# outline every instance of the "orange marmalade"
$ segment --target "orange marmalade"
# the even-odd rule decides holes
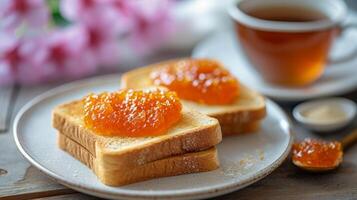
[[[84,122],[87,127],[93,130],[99,135],[112,136],[126,136],[133,137],[163,135],[169,128],[180,120],[182,106],[175,92],[167,91],[157,89],[155,90],[149,90],[145,91],[141,90],[121,90],[117,92],[110,93],[106,92],[97,95],[95,94],[90,94],[83,99],[84,105]]]
[[[292,160],[297,161],[306,166],[313,167],[330,167],[335,165],[341,155],[342,151],[341,143],[337,142],[329,142],[313,139],[306,139],[299,143],[295,143],[293,146],[293,151]]]
[[[219,62],[207,59],[191,59],[189,60],[185,60],[170,64],[152,72],[151,74],[151,78],[154,84],[164,86],[176,92],[180,98],[206,104],[229,104],[234,102],[239,93],[239,88],[238,81],[231,75],[229,71],[225,70]]]

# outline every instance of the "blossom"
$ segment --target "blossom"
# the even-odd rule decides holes
[[[61,1],[61,2],[61,12],[67,19],[78,22],[89,30],[90,40],[94,38],[99,38],[99,45],[91,45],[91,49],[96,51],[94,55],[99,57],[98,59],[103,61],[103,65],[115,64],[115,58],[109,59],[113,54],[117,55],[118,48],[114,43],[114,39],[118,40],[118,35],[129,41],[130,47],[140,54],[144,54],[149,52],[149,50],[153,50],[165,41],[169,35],[173,30],[173,21],[170,14],[170,10],[172,6],[172,0],[141,0],[139,1],[127,0],[66,0]]]
[[[127,17],[131,16],[132,12],[134,8],[133,1],[123,0],[110,0],[108,1],[111,6],[123,17]]]
[[[109,4],[112,9],[116,14],[117,15],[116,18],[117,23],[120,24],[120,29],[125,33],[129,32],[130,28],[132,28],[134,24],[135,21],[133,17],[134,12],[135,8],[135,4],[133,2],[135,1],[123,0],[109,0]]]
[[[92,13],[96,12],[98,10],[102,10],[104,7],[103,1],[104,3],[105,1],[95,0],[62,0],[60,3],[61,14],[66,18],[69,20],[74,21],[79,21],[86,20],[92,18],[93,18]]]
[[[111,23],[111,29],[116,29],[117,33],[126,31],[130,25],[129,18],[125,13],[130,13],[129,8],[127,0],[61,0],[60,3],[60,7],[61,13],[66,19],[83,24],[93,24],[93,21],[101,22],[106,21]],[[119,10],[119,7],[124,8]],[[118,3],[122,1],[124,3]]]
[[[16,70],[16,62],[18,61],[19,55],[18,49],[19,47],[18,41],[14,38],[7,36],[9,35],[2,34],[0,37],[1,38],[0,45],[0,85],[9,84],[13,82],[14,78],[14,74]]]
[[[107,15],[103,15],[99,13],[98,15],[92,16],[92,20],[89,20],[84,22],[78,23],[79,24],[74,26],[84,34],[80,35],[86,44],[86,50],[95,58],[98,65],[105,67],[111,67],[115,66],[118,62],[119,52],[119,45],[118,41],[119,31],[118,26],[115,26],[115,22]]]
[[[27,24],[27,28],[37,28],[43,26],[47,24],[49,18],[49,14],[48,10],[46,6],[45,0],[4,0],[1,6],[0,11],[1,24],[5,29],[9,31],[13,30],[23,23]]]
[[[45,42],[44,48],[42,50],[42,61],[46,68],[44,72],[46,80],[55,80],[60,78],[64,79],[68,79],[77,78],[85,76],[92,74],[97,71],[96,64],[97,66],[96,59],[90,53],[87,49],[86,33],[82,30],[75,26],[65,29],[56,31],[50,34]]]
[[[0,63],[0,85],[13,83],[30,84],[53,80],[78,78],[92,74],[97,71],[98,67],[115,67],[118,63],[120,54],[124,55],[134,49],[138,53],[146,53],[154,49],[164,41],[172,30],[173,26],[170,14],[172,0],[63,0],[59,1],[61,14],[72,23],[67,27],[49,30],[41,29],[48,23],[49,15],[46,5],[45,0],[4,0],[0,10]],[[15,37],[14,30],[31,31],[36,34],[22,34],[21,38]]]
[[[84,30],[74,26],[69,28],[49,33],[40,37],[35,37],[18,39],[8,34],[1,37],[3,41],[0,41],[0,85],[4,85],[18,82],[16,83],[31,85],[46,81],[65,80],[83,77],[94,73],[97,69],[97,59],[88,48],[87,32]]]
[[[105,67],[110,67],[115,65],[118,63],[119,51],[118,37],[115,33],[115,31],[107,30],[112,28],[108,23],[101,23],[96,25],[92,24],[90,25],[86,25],[82,27],[87,33],[87,47],[93,56],[97,59],[97,63]]]
[[[129,36],[129,40],[133,43],[133,47],[140,53],[144,53],[151,49],[153,50],[161,44],[168,38],[169,34],[173,32],[174,23],[171,15],[170,14],[170,9],[172,5],[172,1],[168,0],[144,0],[139,2],[137,1],[132,1],[137,3],[134,7],[133,14],[134,24],[132,28]]]
[[[84,33],[83,38],[85,38],[87,46],[87,51],[95,58],[98,65],[106,67],[114,67],[118,62],[119,49],[118,36],[124,32],[128,28],[124,28],[127,24],[121,22],[118,11],[113,6],[112,2],[109,0],[96,1],[92,0],[65,0],[61,2],[61,11],[65,17],[71,20],[77,21],[78,23],[77,27]]]
[[[5,85],[17,82],[24,84],[34,84],[42,81],[42,72],[45,67],[38,62],[37,49],[40,46],[39,41],[34,39],[30,40],[24,39],[20,40],[10,35],[2,33],[0,37],[1,38],[0,45],[0,85]]]

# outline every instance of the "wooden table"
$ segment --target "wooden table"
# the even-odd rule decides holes
[[[81,194],[55,182],[32,166],[22,156],[17,149],[14,142],[12,134],[12,122],[17,112],[24,104],[37,95],[45,91],[58,85],[59,84],[49,84],[49,85],[30,87],[24,87],[14,86],[0,89],[0,185],[0,199],[27,199],[31,198],[54,199],[95,199],[97,198]],[[262,180],[244,189],[218,198],[223,200],[234,199],[276,199],[294,199],[298,200],[305,199],[357,199],[357,145],[348,150],[345,156],[345,160],[340,168],[332,173],[320,174],[311,174],[300,171],[292,165],[289,159],[280,167],[270,175]],[[322,137],[305,130],[295,124],[295,135],[298,140],[307,136]],[[357,102],[357,91],[344,96]],[[338,134],[333,135],[337,138],[348,132],[352,127],[356,127],[357,123]],[[281,104],[288,113],[294,105],[290,104]]]

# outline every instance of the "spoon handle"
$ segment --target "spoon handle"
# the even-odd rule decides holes
[[[345,149],[356,142],[357,142],[357,129],[354,129],[352,132],[343,138],[342,138],[341,142],[343,149]]]

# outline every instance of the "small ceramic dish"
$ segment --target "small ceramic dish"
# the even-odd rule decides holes
[[[312,130],[320,132],[327,132],[336,130],[342,128],[350,123],[354,118],[356,114],[356,104],[352,101],[345,98],[329,98],[327,99],[323,99],[310,101],[302,103],[295,107],[293,111],[293,115],[295,119],[306,127]],[[332,109],[339,109],[343,114],[344,112],[344,117],[337,117],[331,116],[331,120],[325,120],[321,119],[317,120],[307,116],[306,113],[318,108],[321,107]],[[322,119],[327,116],[321,116]],[[331,113],[325,113],[328,114],[333,114]]]

